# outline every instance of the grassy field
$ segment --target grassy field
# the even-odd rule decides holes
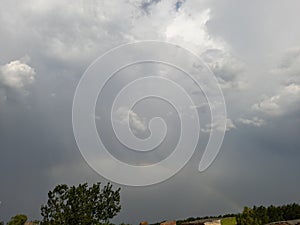
[[[221,220],[221,225],[236,225],[236,221],[235,217],[227,217],[229,218],[225,218]]]

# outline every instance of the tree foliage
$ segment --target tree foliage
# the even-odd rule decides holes
[[[294,204],[285,205],[281,206],[277,206],[277,207],[272,205],[268,207],[261,206],[257,207],[255,206],[252,208],[245,207],[242,213],[238,215],[236,217],[238,225],[262,225],[268,223],[280,221],[285,221],[289,220],[300,219],[300,205],[294,203]]]
[[[22,214],[19,214],[11,218],[11,220],[6,224],[9,225],[24,225],[24,224],[27,220],[27,216]]]
[[[47,204],[41,207],[41,212],[43,219],[41,223],[43,225],[91,225],[108,224],[110,219],[117,215],[117,213],[121,210],[120,201],[120,188],[115,191],[110,183],[109,183],[101,189],[99,184],[101,183],[93,184],[90,188],[87,183],[69,187],[65,184],[56,186],[53,191],[49,191]]]

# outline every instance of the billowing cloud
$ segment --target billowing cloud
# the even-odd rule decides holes
[[[14,60],[4,65],[0,66],[0,103],[5,101],[6,103],[7,99],[12,99],[14,101],[17,99],[21,99],[28,95],[29,94],[28,87],[30,85],[34,83],[35,79],[36,72],[35,71],[32,67],[21,60]]]
[[[252,108],[253,110],[260,111],[269,115],[274,115],[272,116],[281,115],[285,113],[291,111],[296,108],[299,104],[300,100],[300,85],[296,84],[289,84],[289,85],[282,87],[279,93],[273,96],[269,97],[265,96],[260,102],[253,105]]]
[[[254,104],[252,107],[253,110],[258,111],[265,113],[269,115],[276,116],[282,115],[293,111],[299,108],[300,98],[300,62],[300,52],[299,48],[294,48],[296,49],[288,50],[277,68],[270,71],[272,75],[278,78],[279,84],[275,90],[274,89],[275,94],[270,96],[265,95],[259,102]]]
[[[208,49],[223,49],[224,44],[220,41],[216,40],[210,36],[207,30],[206,24],[210,19],[210,13],[211,13],[209,9],[203,11],[197,14],[191,15],[187,9],[184,8],[179,11],[171,22],[166,28],[165,33],[167,40],[175,42],[184,42],[199,46],[202,52]]]
[[[20,89],[29,84],[33,83],[35,79],[35,73],[34,69],[25,63],[24,63],[19,60],[15,60],[8,63],[0,67],[0,81],[2,84],[12,88]]]
[[[0,104],[0,161],[1,167],[0,220],[6,220],[18,213],[25,213],[32,219],[40,219],[40,205],[44,203],[48,191],[58,183],[77,184],[83,182],[107,182],[107,180],[92,171],[85,162],[77,147],[72,130],[72,103],[76,87],[83,73],[92,61],[112,48],[125,43],[151,39],[171,42],[190,49],[207,63],[216,76],[223,91],[228,114],[227,127],[208,123],[206,117],[201,125],[202,131],[208,133],[213,129],[232,131],[227,133],[217,159],[207,171],[199,174],[196,169],[201,157],[201,151],[196,151],[192,159],[181,172],[167,181],[151,187],[137,188],[122,187],[122,212],[114,223],[118,224],[122,222],[136,224],[142,220],[151,222],[195,216],[218,215],[224,213],[238,212],[245,205],[261,204],[268,205],[299,201],[299,151],[300,47],[300,31],[298,27],[300,1],[291,1],[284,3],[277,1],[238,1],[232,4],[228,1],[184,0],[135,0],[105,1],[87,0],[70,3],[66,0],[23,1],[3,0],[0,9],[0,65],[0,103],[9,102],[13,104]],[[172,153],[171,144],[175,145],[180,132],[176,123],[171,120],[177,114],[172,111],[167,116],[169,138],[159,150],[158,155],[146,157],[124,151],[107,124],[109,119],[100,113],[95,118],[100,125],[99,136],[103,133],[116,158],[130,163],[140,160],[154,163]],[[152,115],[165,115],[168,110],[145,103],[141,108],[119,110],[116,117],[122,126],[129,123],[134,133],[147,135],[147,122]],[[199,114],[204,116],[209,114],[204,97],[180,76],[176,82],[193,93]],[[117,87],[107,89],[105,103],[115,96]],[[15,100],[21,97],[30,97],[30,105]],[[31,62],[19,58],[28,54]],[[132,77],[139,77],[138,73],[132,69]],[[109,107],[99,104],[105,113]],[[170,74],[166,71],[167,75],[173,78],[176,74]],[[200,141],[199,145],[206,144]]]
[[[211,49],[202,54],[202,57],[212,71],[216,76],[220,85],[224,89],[230,90],[239,89],[243,89],[247,87],[247,84],[245,76],[245,72],[246,68],[244,63],[231,55],[227,52],[222,50],[216,49]]]

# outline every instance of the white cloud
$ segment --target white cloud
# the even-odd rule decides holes
[[[127,125],[128,124],[133,128],[135,132],[144,132],[147,130],[147,126],[146,119],[144,118],[142,118],[136,113],[130,109],[129,109],[122,107],[116,111],[116,115],[119,120],[118,122],[123,125]]]
[[[224,127],[223,127],[220,125],[224,123],[217,122],[213,124],[206,124],[204,128],[201,128],[201,131],[204,133],[210,133],[212,129],[214,129],[218,131],[224,131]],[[229,131],[233,129],[236,129],[236,126],[230,118],[227,118],[225,131]]]
[[[265,124],[265,121],[263,119],[256,117],[251,118],[253,119],[249,119],[241,118],[237,119],[237,122],[247,125],[256,126],[254,127],[259,127]]]
[[[277,86],[274,84],[273,91],[274,95],[264,95],[260,101],[252,105],[252,110],[258,111],[274,116],[278,116],[292,111],[299,108],[300,96],[300,48],[296,48],[288,49],[276,69],[271,70],[271,74],[274,78],[275,82],[277,82]]]
[[[300,99],[300,63],[300,48],[294,48],[288,50],[280,63],[279,67],[271,71],[272,76],[276,77],[281,84],[277,89],[274,89],[275,94],[267,96],[263,96],[259,102],[252,105],[252,110],[258,111],[274,116],[278,116],[292,111],[299,107]]]
[[[287,86],[286,85],[285,90],[286,92],[292,95],[296,95],[300,94],[300,85],[296,84],[291,84]]]
[[[229,131],[236,128],[236,127],[232,120],[228,118],[227,120],[226,127],[226,131]]]
[[[26,27],[30,26],[35,28],[35,37],[40,45],[43,46],[44,54],[57,60],[64,62],[82,62],[84,60],[91,60],[113,47],[123,43],[140,40],[151,39],[155,39],[177,43],[183,46],[188,47],[197,53],[200,54],[209,49],[214,49],[225,50],[226,44],[222,41],[211,36],[207,28],[207,22],[211,20],[211,11],[207,6],[199,11],[193,10],[193,4],[185,6],[185,3],[177,12],[175,5],[177,1],[135,1],[99,1],[88,0],[86,4],[79,2],[70,6],[67,1],[55,1],[50,4],[40,4],[36,7],[26,8],[22,8],[22,14],[30,10],[30,19],[25,23],[17,14],[15,19],[19,26]],[[46,29],[39,22],[42,16],[42,21],[48,25]],[[149,4],[146,14],[144,8],[145,4]],[[54,12],[56,16],[53,18]]]
[[[0,67],[0,81],[2,84],[7,86],[11,88],[15,88],[19,89],[24,87],[25,86],[34,82],[35,78],[35,74],[36,74],[33,68],[26,64],[18,60],[14,60],[16,61],[11,61],[11,62]]]
[[[299,105],[300,99],[300,85],[296,84],[288,84],[290,85],[285,86],[280,89],[279,93],[270,97],[266,97],[266,96],[259,102],[252,105],[252,109],[256,111],[259,111],[265,113],[269,115],[276,116],[282,115],[290,111]]]
[[[258,103],[255,103],[251,108],[253,109],[251,110],[259,111],[272,115],[276,115],[281,113],[280,108],[279,102],[281,97],[280,95],[274,95],[276,96],[268,97],[263,97],[265,98]]]
[[[194,45],[199,46],[202,52],[207,49],[223,49],[223,43],[219,41],[213,39],[208,33],[206,24],[210,19],[210,8],[196,14],[190,14],[187,10],[180,10],[180,12],[176,14],[176,16],[170,23],[166,28],[165,33],[167,40],[171,41],[180,42],[191,43]]]

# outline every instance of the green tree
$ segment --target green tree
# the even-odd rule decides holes
[[[294,203],[293,204],[285,205],[281,207],[282,215],[283,213],[283,219],[286,220],[290,220],[299,219],[300,217],[300,206],[298,204]]]
[[[11,220],[6,224],[9,225],[23,225],[27,220],[27,216],[22,214],[19,214],[15,216],[11,218]]]
[[[280,221],[284,220],[283,215],[283,211],[282,213],[281,207],[277,207],[272,205],[267,208],[268,218],[269,216],[269,222],[273,222]]]
[[[242,213],[236,216],[237,222],[238,225],[253,225],[251,224],[261,225],[273,222],[288,220],[300,219],[300,205],[299,205],[295,203],[292,204],[280,206],[274,206],[272,205],[266,208],[267,207],[261,206],[257,207],[255,206],[251,209],[252,208],[245,207]]]
[[[248,207],[244,207],[242,214],[240,214],[236,217],[237,223],[237,224],[242,225],[259,225],[262,223],[255,217],[255,213],[254,210]]]
[[[260,207],[256,207],[254,211],[255,216],[259,222],[261,224],[265,224],[269,223],[269,219],[268,215],[267,210],[264,206],[258,206]]]
[[[93,184],[90,188],[87,183],[69,187],[65,184],[56,186],[53,191],[49,191],[47,204],[41,207],[41,214],[43,218],[40,225],[91,225],[108,224],[110,219],[117,215],[117,213],[121,210],[120,199],[120,188],[116,190],[113,190],[113,186],[109,183],[101,189],[99,184],[101,183]]]

